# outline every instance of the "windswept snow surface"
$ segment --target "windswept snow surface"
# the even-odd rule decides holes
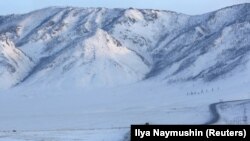
[[[179,86],[168,86],[161,84],[144,83],[140,84],[120,87],[90,90],[74,89],[53,91],[48,89],[43,90],[44,94],[42,95],[35,90],[25,90],[22,92],[28,94],[12,94],[13,92],[7,93],[1,96],[1,107],[0,126],[1,131],[8,131],[17,130],[17,133],[9,133],[6,137],[17,139],[23,139],[23,134],[27,134],[26,139],[34,138],[33,141],[49,137],[53,138],[57,141],[66,136],[56,136],[59,134],[65,134],[59,130],[65,130],[72,138],[83,137],[91,140],[96,136],[108,141],[112,136],[115,139],[124,137],[129,130],[130,124],[143,124],[147,122],[154,124],[206,124],[214,115],[210,112],[209,105],[212,103],[217,103],[221,101],[230,101],[238,99],[245,99],[249,98],[249,89],[246,87],[250,84],[240,85],[234,84],[234,87],[227,87],[223,82],[211,85],[203,86],[199,83],[190,85],[190,83]],[[233,112],[236,108],[228,109],[228,112],[222,112],[223,118],[231,119]],[[244,112],[237,112],[237,116],[243,116]],[[35,139],[33,134],[42,134]],[[217,123],[229,124],[229,122],[226,123],[222,121]],[[203,90],[203,94],[197,94]],[[112,128],[115,132],[109,132]],[[78,133],[82,133],[82,136],[78,136]],[[247,122],[242,124],[249,124],[249,120]],[[23,90],[16,89],[18,92]],[[187,93],[193,92],[193,95]],[[231,122],[232,125],[237,122]],[[90,132],[94,134],[87,135]],[[249,108],[246,103],[246,108]],[[5,135],[6,133],[1,133]]]
[[[73,130],[45,131],[38,131],[18,132],[19,133],[8,132],[0,133],[0,141],[42,141],[40,140],[47,141],[122,141],[125,139],[124,134],[126,134],[128,129],[97,129],[95,130]]]
[[[250,122],[250,118],[249,120],[250,114],[250,99],[245,99],[247,100],[232,101],[226,102],[222,102],[216,105],[217,111],[219,114],[219,119],[218,119],[217,123],[224,124],[249,124]]]
[[[53,7],[39,10],[22,15],[14,15],[0,16],[0,141],[41,141],[86,140],[90,141],[101,140],[108,141],[117,140],[123,141],[129,130],[130,124],[143,124],[147,122],[155,124],[205,124],[215,118],[210,105],[216,103],[216,109],[219,115],[215,123],[230,124],[249,124],[249,103],[240,102],[237,100],[250,99],[250,62],[250,4],[242,4],[229,7],[213,12],[201,15],[193,16],[167,11],[134,9],[74,8],[70,7],[64,8]],[[233,101],[228,103],[219,103],[225,101]],[[18,132],[10,132],[15,129]]]

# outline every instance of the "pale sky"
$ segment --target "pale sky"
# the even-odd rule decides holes
[[[228,6],[241,3],[250,3],[250,0],[0,0],[0,15],[4,15],[8,14],[17,13],[15,14],[26,13],[34,10],[52,6],[62,6],[85,7],[95,7],[118,8],[130,8],[128,7],[141,8],[156,9],[169,10],[179,12],[192,15],[201,14],[219,9]]]

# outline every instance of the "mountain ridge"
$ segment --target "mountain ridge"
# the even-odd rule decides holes
[[[79,87],[102,86],[109,86],[134,83],[145,80],[173,82],[181,82],[202,80],[206,82],[211,82],[221,78],[229,78],[231,74],[240,72],[234,70],[244,68],[249,62],[250,42],[246,39],[250,38],[250,9],[249,11],[250,4],[242,4],[228,7],[212,12],[200,15],[191,16],[170,11],[146,9],[136,9],[132,8],[128,9],[86,8],[76,8],[72,7],[60,8],[51,7],[20,15],[0,16],[0,35],[14,43],[14,47],[22,52],[35,64],[27,68],[28,74],[21,76],[22,80],[14,78],[16,82],[8,86],[9,88],[23,83],[27,85],[72,85],[79,85]],[[2,49],[0,53],[5,53]],[[9,74],[15,74],[8,71]]]
[[[184,15],[193,16],[205,15],[206,14],[218,11],[229,8],[245,5],[249,5],[250,3],[239,3],[241,4],[237,4],[233,5],[220,8],[219,9],[208,12],[206,12],[201,14],[197,14],[191,15],[193,14],[187,14],[183,12],[178,12],[170,10],[161,9],[147,8],[138,8],[134,7],[124,8],[116,8],[100,7],[86,7],[70,6],[51,6],[42,8],[35,10],[29,11],[31,12],[26,12],[18,14],[14,13],[8,14],[0,15],[0,17],[8,16],[19,15],[17,16],[29,14],[34,12],[46,10],[51,9],[63,9],[67,8],[78,9],[101,9],[118,10],[116,9],[125,10],[130,9],[145,10],[149,10],[162,11],[175,13]]]

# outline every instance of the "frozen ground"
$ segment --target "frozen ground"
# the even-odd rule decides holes
[[[224,102],[217,104],[216,108],[220,116],[219,115],[218,123],[225,124],[250,124],[250,99],[246,99],[248,100],[244,100],[234,101]]]
[[[74,130],[66,129],[56,130],[24,131],[19,131],[15,132],[11,131],[4,131],[0,132],[0,141],[86,141],[127,141],[128,137],[129,127],[123,127],[101,128],[92,128],[92,130],[89,126],[89,129],[79,129]],[[236,101],[222,102],[215,104],[215,106],[219,116],[218,119],[217,124],[248,124],[250,123],[249,119],[250,115],[250,100],[239,100],[241,101]]]
[[[126,134],[128,130],[128,129],[99,129],[95,130],[82,130],[72,131],[68,130],[54,131],[35,131],[12,133],[14,132],[1,132],[0,135],[0,141],[91,141],[119,141],[124,139],[124,134]]]
[[[219,114],[218,120],[210,124],[249,124],[249,107],[250,101],[245,99],[249,99],[249,90],[247,89],[248,83],[242,83],[238,84],[231,82],[228,84],[222,80],[224,85],[220,82],[206,85],[191,83],[179,85],[168,85],[161,83],[145,83],[135,84],[111,88],[98,88],[94,90],[72,89],[74,91],[60,90],[53,90],[45,89],[42,94],[31,88],[23,90],[17,88],[2,95],[0,99],[0,131],[0,141],[34,141],[69,141],[80,140],[97,141],[101,140],[106,141],[122,141],[129,130],[130,124],[143,124],[147,122],[154,124],[203,124],[213,119],[215,115],[209,108],[211,103],[215,103],[216,110]],[[234,101],[236,100],[245,100],[243,101]],[[13,133],[12,130],[18,130]]]

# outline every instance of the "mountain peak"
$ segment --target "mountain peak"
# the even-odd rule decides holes
[[[147,79],[150,81],[160,80],[158,81],[174,82],[197,81],[211,82],[238,74],[239,69],[243,69],[248,62],[249,48],[249,16],[248,11],[249,4],[243,4],[227,8],[214,12],[203,15],[195,16],[189,16],[182,14],[157,10],[145,10],[132,8],[126,9],[89,8],[59,7],[51,7],[22,15],[8,16],[0,18],[0,35],[3,38],[1,54],[2,73],[0,73],[1,78],[9,76],[8,80],[14,80],[10,83],[9,87],[19,84],[21,86],[25,84],[34,85],[52,85],[54,84],[59,86],[76,85],[80,87],[99,86],[110,86],[133,83]],[[3,40],[8,39],[7,43]]]

